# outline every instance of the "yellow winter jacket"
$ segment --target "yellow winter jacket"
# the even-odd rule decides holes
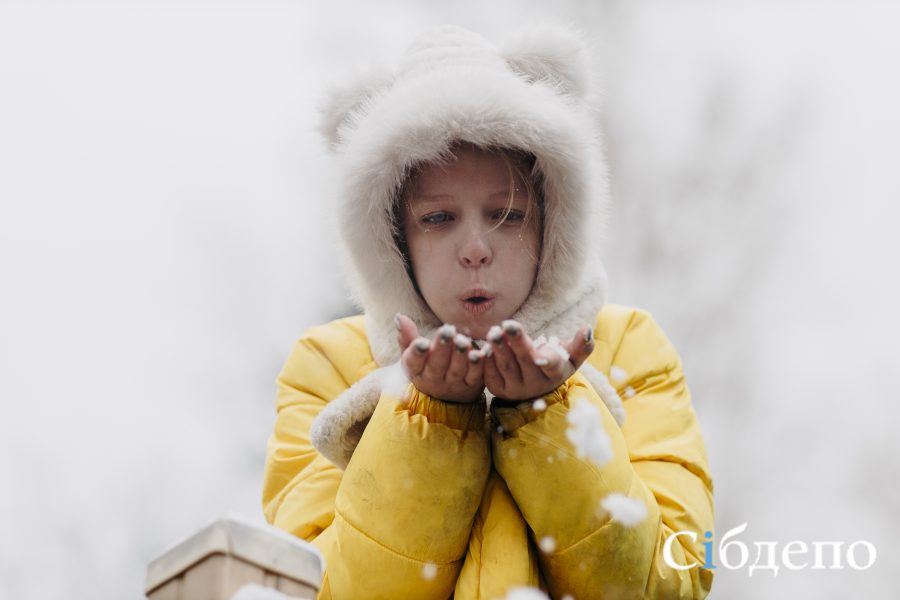
[[[539,587],[555,598],[704,598],[710,589],[714,573],[705,567],[704,533],[713,531],[713,489],[705,449],[678,354],[647,311],[616,305],[606,305],[596,318],[595,349],[587,361],[604,374],[617,366],[625,375],[609,379],[624,402],[627,419],[621,429],[588,381],[578,372],[547,398],[544,412],[500,407],[487,416],[483,405],[448,404],[417,392],[403,405],[384,392],[344,472],[313,449],[309,434],[312,421],[328,402],[376,367],[360,315],[310,329],[297,343],[278,378],[277,419],[268,445],[263,494],[264,514],[270,523],[318,546],[328,564],[319,597],[341,599],[502,599],[513,586]],[[600,468],[578,457],[565,435],[567,410],[578,396],[592,401],[600,410],[615,453],[612,461]],[[648,516],[634,527],[626,527],[598,506],[610,492],[641,500],[648,507]],[[696,532],[696,542],[681,534],[671,546],[672,560],[691,569],[675,569],[662,558],[667,537],[678,531]]]

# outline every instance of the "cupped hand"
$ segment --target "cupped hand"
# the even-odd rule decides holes
[[[464,335],[458,334],[452,325],[445,325],[439,328],[433,340],[421,337],[414,322],[406,316],[398,314],[396,318],[398,331],[398,343],[402,352],[401,363],[408,377],[418,390],[432,397],[448,402],[469,403],[479,400],[484,389],[484,353],[474,347],[471,339]]]
[[[589,327],[581,328],[570,341],[558,343],[561,351],[548,344],[538,348],[517,321],[508,320],[502,323],[502,327],[494,326],[488,333],[488,341],[493,351],[484,363],[484,381],[487,388],[494,396],[511,400],[528,400],[540,397],[556,389],[577,370],[594,349],[593,330]]]

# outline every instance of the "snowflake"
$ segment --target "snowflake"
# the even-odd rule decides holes
[[[422,576],[427,582],[435,578],[437,574],[437,566],[432,562],[428,562],[423,565],[422,570]]]
[[[613,455],[611,442],[603,426],[600,412],[596,406],[586,399],[579,397],[566,416],[569,426],[565,435],[574,447],[579,458],[587,458],[599,466],[603,466],[611,460]]]
[[[608,511],[613,519],[620,522],[627,527],[633,527],[645,519],[648,513],[646,505],[642,501],[630,498],[622,494],[614,493],[609,495],[601,502],[601,506]]]

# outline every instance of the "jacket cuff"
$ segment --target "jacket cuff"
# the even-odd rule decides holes
[[[416,414],[425,416],[430,423],[439,423],[453,429],[468,431],[484,431],[486,408],[483,394],[481,400],[470,403],[459,403],[449,402],[428,396],[413,387],[411,396],[406,405],[407,412],[412,415]]]
[[[501,433],[514,431],[520,427],[538,419],[548,407],[557,403],[568,407],[567,392],[569,385],[567,380],[554,390],[539,398],[520,401],[512,401],[494,397],[491,402],[491,419],[495,430]],[[535,408],[535,402],[541,398],[546,405]]]

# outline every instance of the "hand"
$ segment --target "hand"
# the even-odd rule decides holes
[[[444,325],[438,331],[434,339],[430,341],[424,337],[420,337],[415,323],[407,317],[398,313],[396,320],[398,331],[398,343],[402,352],[401,363],[410,380],[418,390],[432,397],[449,402],[471,403],[479,400],[484,389],[483,366],[485,361],[483,353],[473,347],[471,339],[464,335],[457,334],[453,325]]]
[[[553,391],[569,378],[581,365],[594,349],[593,331],[591,327],[581,328],[570,341],[558,344],[569,355],[567,359],[547,344],[537,349],[518,321],[508,320],[503,322],[502,327],[492,327],[487,336],[493,352],[485,361],[484,370],[485,385],[494,396],[511,400],[528,400],[541,397]]]

